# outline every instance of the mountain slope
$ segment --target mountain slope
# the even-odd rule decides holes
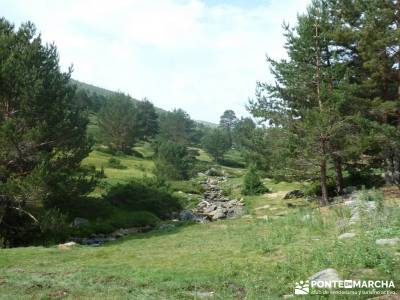
[[[84,90],[89,93],[95,93],[102,96],[109,97],[114,95],[119,92],[116,91],[112,91],[86,83],[73,79],[71,79],[71,82],[76,85],[77,85],[78,90]],[[195,120],[196,122],[204,125],[210,127],[217,127],[218,125],[211,122],[200,120]],[[167,111],[161,108],[157,107],[155,107],[157,113],[163,113],[167,112]],[[131,97],[133,102],[134,102],[141,101],[132,97]]]

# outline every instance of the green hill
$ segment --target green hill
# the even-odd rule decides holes
[[[112,96],[117,93],[119,92],[115,91],[112,91],[86,83],[73,79],[71,79],[71,82],[76,85],[78,89],[84,90],[89,93],[95,93],[102,96],[108,97]],[[214,123],[206,121],[199,120],[195,120],[196,122],[204,125],[210,127],[217,127],[218,125]],[[157,113],[163,113],[167,112],[167,111],[161,108],[157,107],[155,107]],[[139,101],[138,99],[132,98],[132,101],[135,102]]]

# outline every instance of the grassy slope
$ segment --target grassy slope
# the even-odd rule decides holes
[[[273,193],[245,198],[251,218],[221,221],[203,225],[183,225],[171,230],[160,230],[128,237],[99,248],[83,247],[63,251],[55,248],[34,247],[0,250],[0,299],[53,298],[63,295],[67,298],[94,299],[195,299],[194,292],[214,292],[216,299],[273,299],[293,292],[293,282],[305,279],[317,271],[330,267],[336,268],[344,279],[394,279],[400,287],[400,258],[394,254],[400,247],[378,247],[373,241],[378,237],[400,236],[400,213],[398,208],[389,210],[390,217],[366,216],[362,224],[354,229],[359,235],[354,239],[339,241],[336,237],[348,228],[339,230],[336,225],[337,219],[347,213],[340,210],[320,210],[307,207],[288,209],[281,195],[300,184],[276,183],[265,181]],[[125,181],[131,176],[141,176],[143,172],[141,165],[145,168],[151,168],[151,160],[122,157],[121,162],[130,168],[126,170],[112,170],[105,168],[109,181]],[[229,179],[224,185],[230,194],[239,196],[241,177]],[[95,152],[85,161],[99,167],[110,157],[100,152]],[[223,168],[227,171],[242,175],[243,169]],[[285,215],[267,220],[259,218],[266,215],[270,216]],[[207,155],[202,152],[201,159],[208,160]],[[398,207],[398,203],[392,199],[390,203]],[[256,209],[269,204],[268,208]]]

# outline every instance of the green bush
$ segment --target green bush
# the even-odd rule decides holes
[[[74,230],[73,235],[77,237],[86,237],[92,234],[107,234],[112,232],[118,229],[123,228],[141,227],[150,226],[154,227],[160,221],[158,217],[151,213],[146,211],[129,211],[115,208],[109,218],[101,219],[91,222],[87,225]]]
[[[90,219],[100,218],[104,218],[109,217],[111,213],[113,208],[109,202],[102,198],[89,197],[85,197],[80,201],[73,201],[69,203],[67,207],[66,212],[70,218],[79,217]]]
[[[122,165],[120,160],[114,157],[111,157],[108,161],[108,165],[110,168],[119,169],[126,169],[128,168],[124,165]]]
[[[305,186],[304,191],[305,196],[313,197],[317,196],[321,196],[322,194],[321,186],[319,181],[314,181],[309,184]],[[335,184],[332,180],[328,180],[327,183],[328,196],[331,197],[333,197],[337,195],[336,189],[336,185]]]
[[[248,170],[244,177],[243,187],[242,190],[242,194],[247,195],[253,195],[260,194],[268,192],[268,188],[266,188],[262,182],[260,177],[254,165],[251,165]]]
[[[155,168],[154,172],[158,177],[168,179],[177,180],[181,180],[188,179],[192,172],[194,160],[194,156],[190,154],[186,146],[168,141],[161,143],[157,146],[155,160],[154,159]]]
[[[46,210],[39,220],[40,234],[40,239],[43,244],[47,244],[58,243],[63,241],[69,237],[70,231],[69,224],[68,226],[67,216],[62,214],[58,209],[50,209]]]
[[[176,191],[181,191],[188,194],[200,194],[204,192],[204,188],[197,182],[193,181],[189,180],[191,181],[173,181],[168,183],[170,184],[172,191],[178,192]]]
[[[161,181],[151,178],[145,178],[141,179],[134,179],[128,183],[124,184],[118,184],[110,188],[104,196],[104,199],[111,204],[117,207],[135,211],[147,211],[153,213],[159,217],[164,218],[168,217],[170,213],[177,211],[181,208],[178,199],[174,197],[165,184]]]

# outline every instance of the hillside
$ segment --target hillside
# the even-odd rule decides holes
[[[78,91],[79,89],[87,91],[89,93],[95,93],[102,96],[109,97],[117,93],[116,91],[112,91],[96,86],[76,80],[75,79],[71,79],[72,83],[77,85]],[[195,120],[197,123],[202,124],[209,127],[217,127],[217,124],[211,122],[200,120]],[[164,113],[167,111],[163,109],[158,107],[155,107],[157,113]],[[133,102],[136,102],[140,100],[133,98],[131,98]]]

